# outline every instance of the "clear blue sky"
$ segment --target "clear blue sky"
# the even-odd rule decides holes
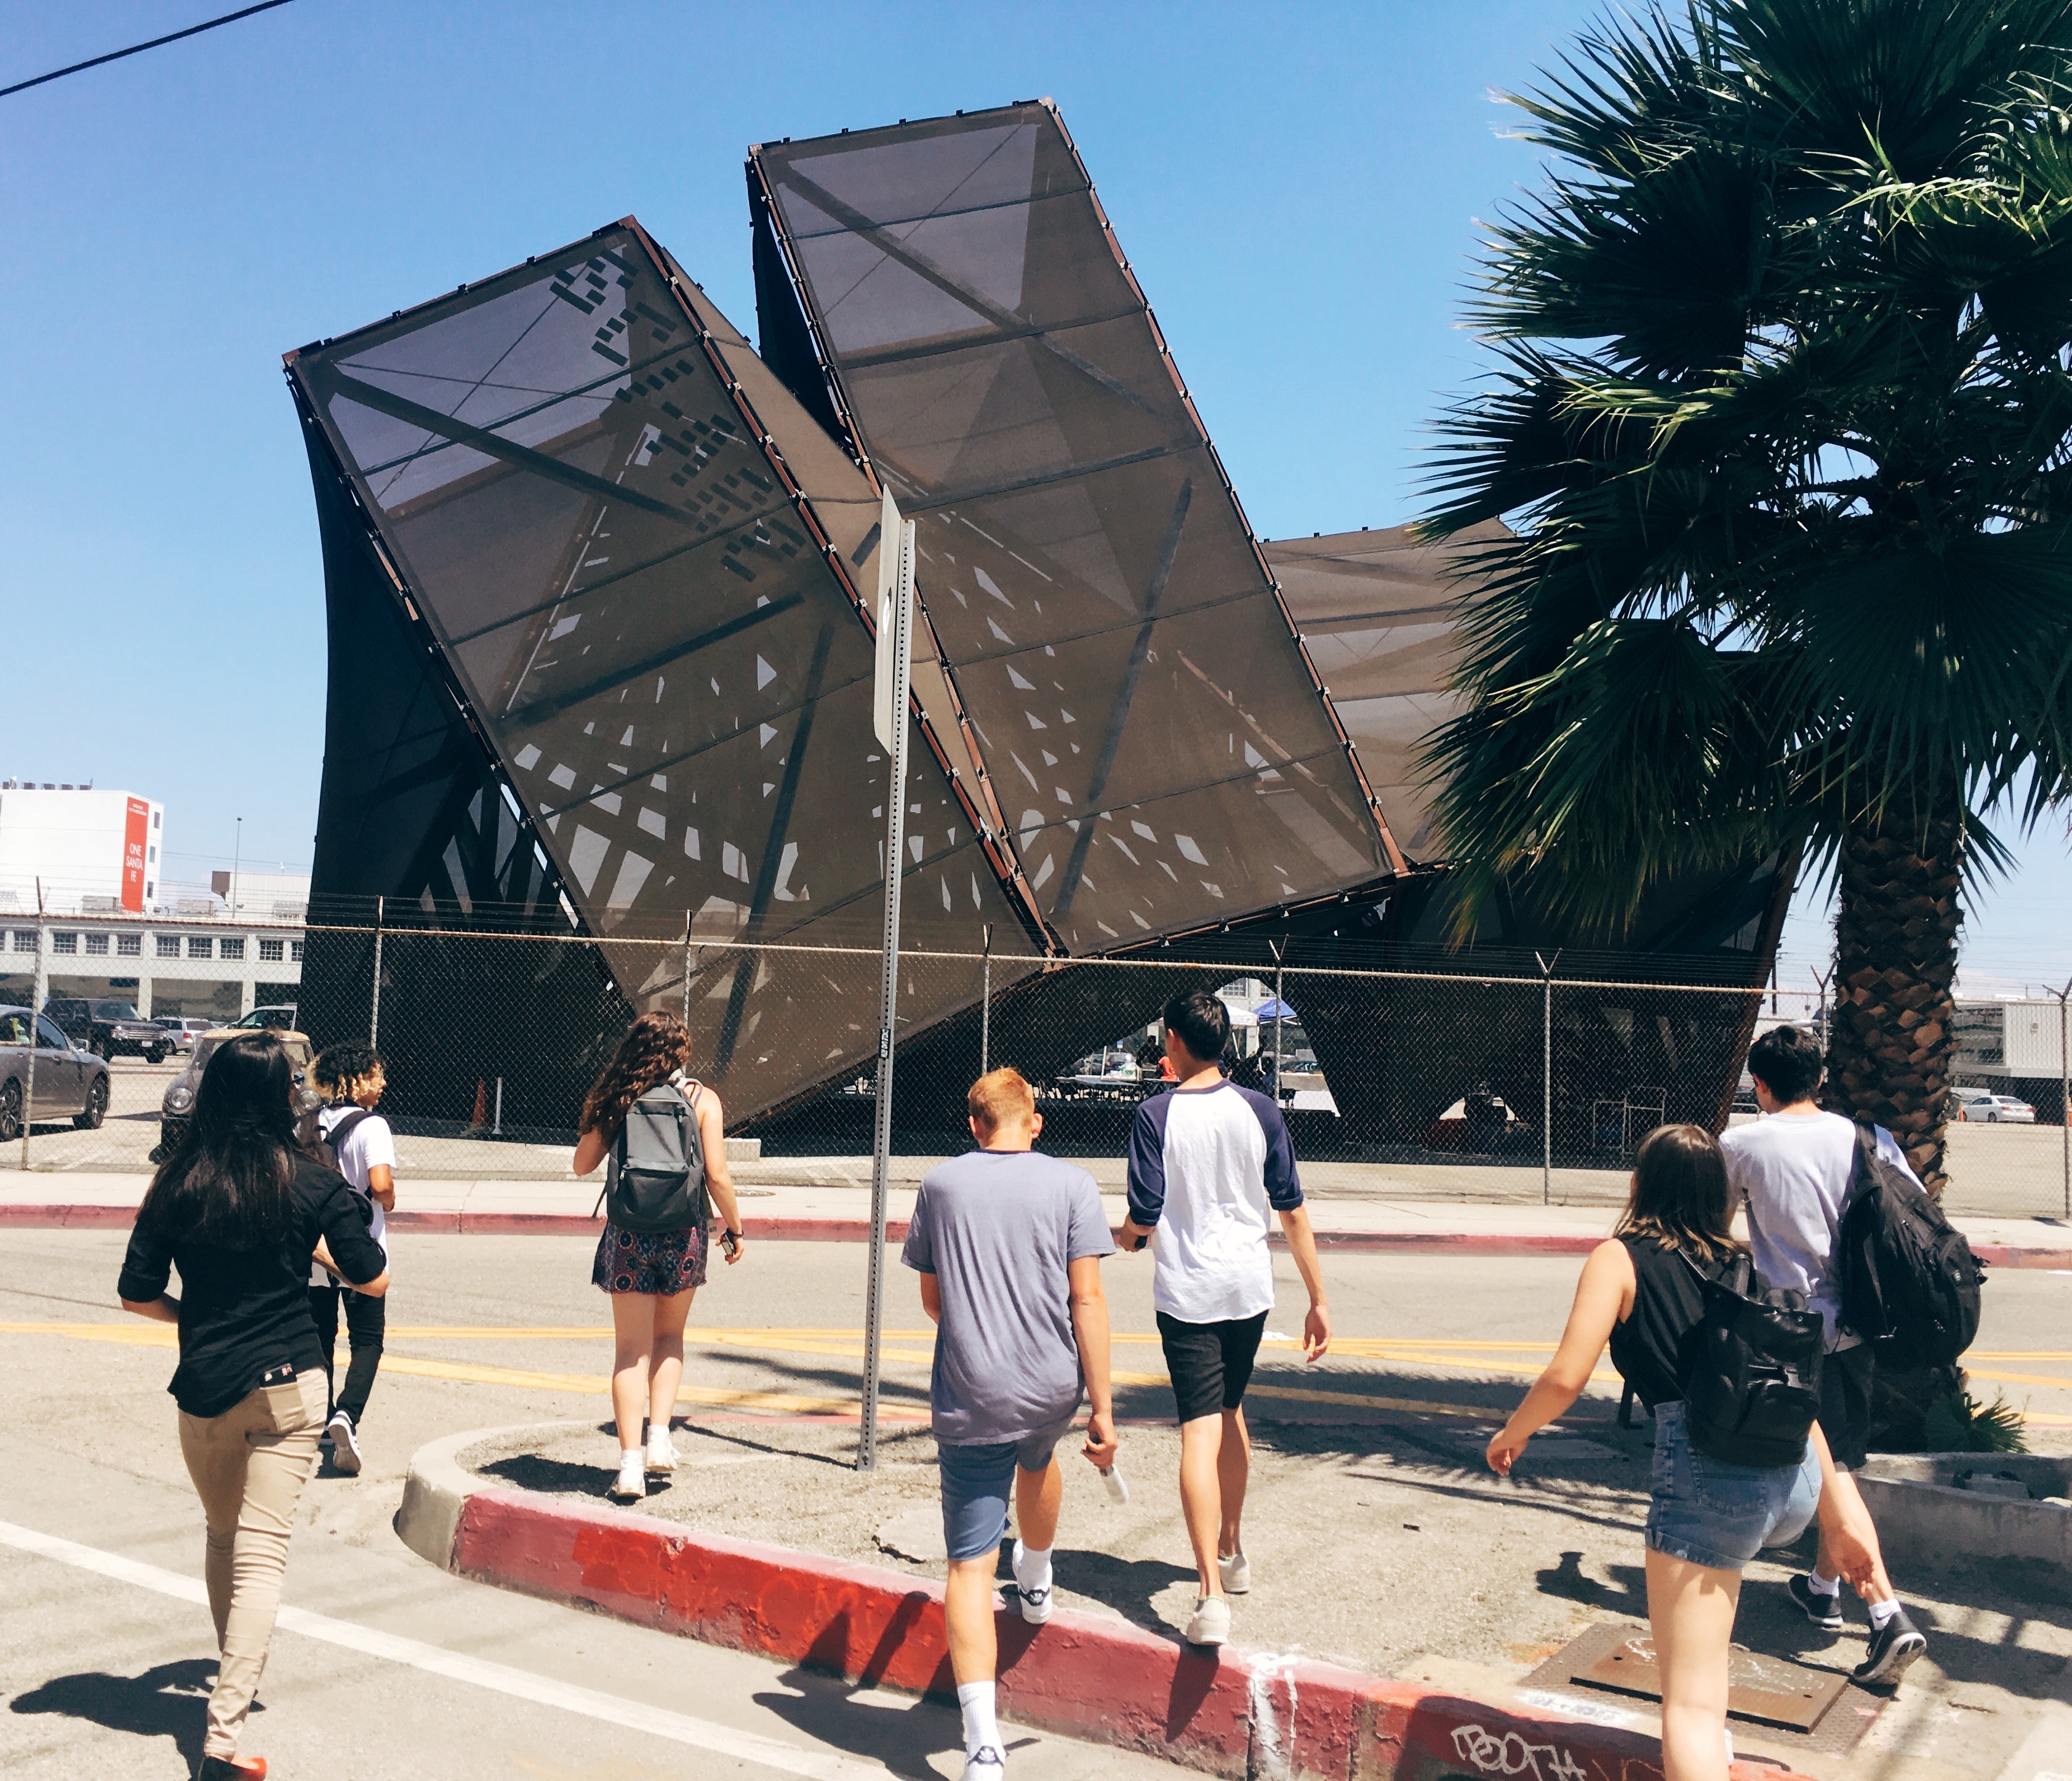
[[[742,159],[746,144],[1048,95],[1059,101],[1257,531],[1268,537],[1399,523],[1415,514],[1419,456],[1438,404],[1475,375],[1474,343],[1453,325],[1481,219],[1540,175],[1490,90],[1518,84],[1597,9],[1581,0],[1368,0],[1366,5],[709,6],[303,0],[257,19],[0,101],[0,775],[121,785],[166,800],[171,865],[183,878],[228,863],[238,815],[248,862],[307,869],[321,759],[324,667],[320,560],[304,460],[279,354],[485,275],[629,212],[638,215],[751,336],[754,328]],[[0,55],[0,85],[206,19],[233,0],[100,0],[90,8],[13,0]],[[1974,923],[1972,964],[2004,977],[2072,974],[2072,939],[2058,915],[2072,876],[2057,827]],[[1825,951],[1811,909],[1786,937],[1794,957]]]

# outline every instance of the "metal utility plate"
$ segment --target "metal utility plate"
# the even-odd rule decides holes
[[[1885,1701],[1852,1683],[1843,1669],[1813,1668],[1737,1648],[1733,1652],[1729,1712],[1735,1721],[1762,1728],[1762,1738],[1776,1752],[1847,1754],[1877,1719]],[[1649,1647],[1647,1628],[1633,1620],[1596,1622],[1536,1668],[1522,1686],[1605,1701],[1611,1696],[1625,1696],[1638,1708],[1659,1703],[1659,1684],[1651,1662],[1643,1664],[1630,1656],[1612,1661],[1634,1645]],[[1759,1620],[1748,1629],[1749,1637],[1762,1637]]]
[[[1729,1715],[1803,1732],[1811,1731],[1843,1690],[1848,1678],[1839,1673],[1812,1671],[1788,1661],[1735,1647],[1730,1649]],[[1591,1663],[1571,1668],[1569,1680],[1660,1700],[1661,1685],[1651,1635],[1638,1631]]]

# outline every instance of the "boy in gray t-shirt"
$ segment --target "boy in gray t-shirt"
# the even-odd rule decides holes
[[[1083,1389],[1091,1405],[1083,1456],[1104,1470],[1112,1465],[1116,1447],[1110,1388],[1108,1321],[1099,1264],[1115,1248],[1095,1182],[1084,1170],[1032,1150],[1042,1125],[1027,1081],[1010,1067],[983,1076],[968,1094],[970,1129],[980,1150],[943,1163],[922,1181],[902,1257],[919,1275],[923,1308],[938,1326],[931,1381],[931,1422],[938,1447],[948,1569],[944,1602],[952,1664],[964,1721],[967,1781],[1001,1781],[1005,1752],[994,1711],[997,1644],[993,1607],[993,1580],[1012,1491],[1020,1532],[1012,1557],[1022,1617],[1038,1625],[1050,1616],[1051,1559],[1063,1483],[1052,1449],[1070,1427]]]

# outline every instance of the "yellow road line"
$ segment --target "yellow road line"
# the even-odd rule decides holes
[[[383,1366],[397,1373],[463,1382],[594,1395],[609,1389],[609,1379],[424,1359],[384,1353]],[[1273,1400],[1491,1421],[1503,1413],[1494,1408],[1280,1385],[1255,1380],[1248,1395]],[[809,1354],[834,1358],[861,1359],[861,1341],[824,1339],[860,1338],[860,1331],[799,1331],[821,1340],[768,1341],[772,1332],[736,1329],[686,1331],[687,1342],[754,1351]],[[709,1405],[787,1413],[847,1413],[855,1409],[855,1398],[697,1386],[686,1383],[680,1390],[683,1401]],[[159,1348],[175,1347],[177,1334],[173,1326],[139,1320],[124,1324],[0,1322],[0,1334],[60,1335],[79,1339]],[[525,1331],[460,1326],[400,1326],[388,1332],[394,1336],[455,1339],[529,1335],[541,1339],[610,1335],[596,1328],[544,1328]],[[1380,1357],[1413,1364],[1458,1367],[1482,1372],[1536,1376],[1540,1369],[1400,1350]],[[2072,1389],[2072,1379],[1979,1369],[1971,1377]],[[1114,1384],[1157,1387],[1170,1384],[1167,1373],[1115,1371]],[[882,1356],[889,1364],[919,1366],[931,1364],[931,1355],[892,1351]],[[2041,1426],[2072,1426],[2072,1418],[2024,1412],[2022,1420]],[[887,1417],[921,1418],[926,1412],[887,1408]],[[1616,1372],[1599,1370],[1591,1378],[1603,1384],[1618,1381]],[[887,1332],[895,1339],[923,1337],[933,1332]],[[1135,1336],[1139,1344],[1158,1340],[1157,1336]]]
[[[1963,1369],[1969,1378],[2054,1387],[2061,1390],[2072,1390],[2072,1377],[1967,1368]]]

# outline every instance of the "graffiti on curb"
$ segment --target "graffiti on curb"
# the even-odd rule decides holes
[[[1529,1743],[1519,1732],[1493,1733],[1478,1725],[1463,1725],[1453,1730],[1452,1739],[1458,1759],[1485,1775],[1505,1778],[1523,1777],[1525,1781],[1587,1781],[1587,1774],[1566,1750],[1556,1745]]]

